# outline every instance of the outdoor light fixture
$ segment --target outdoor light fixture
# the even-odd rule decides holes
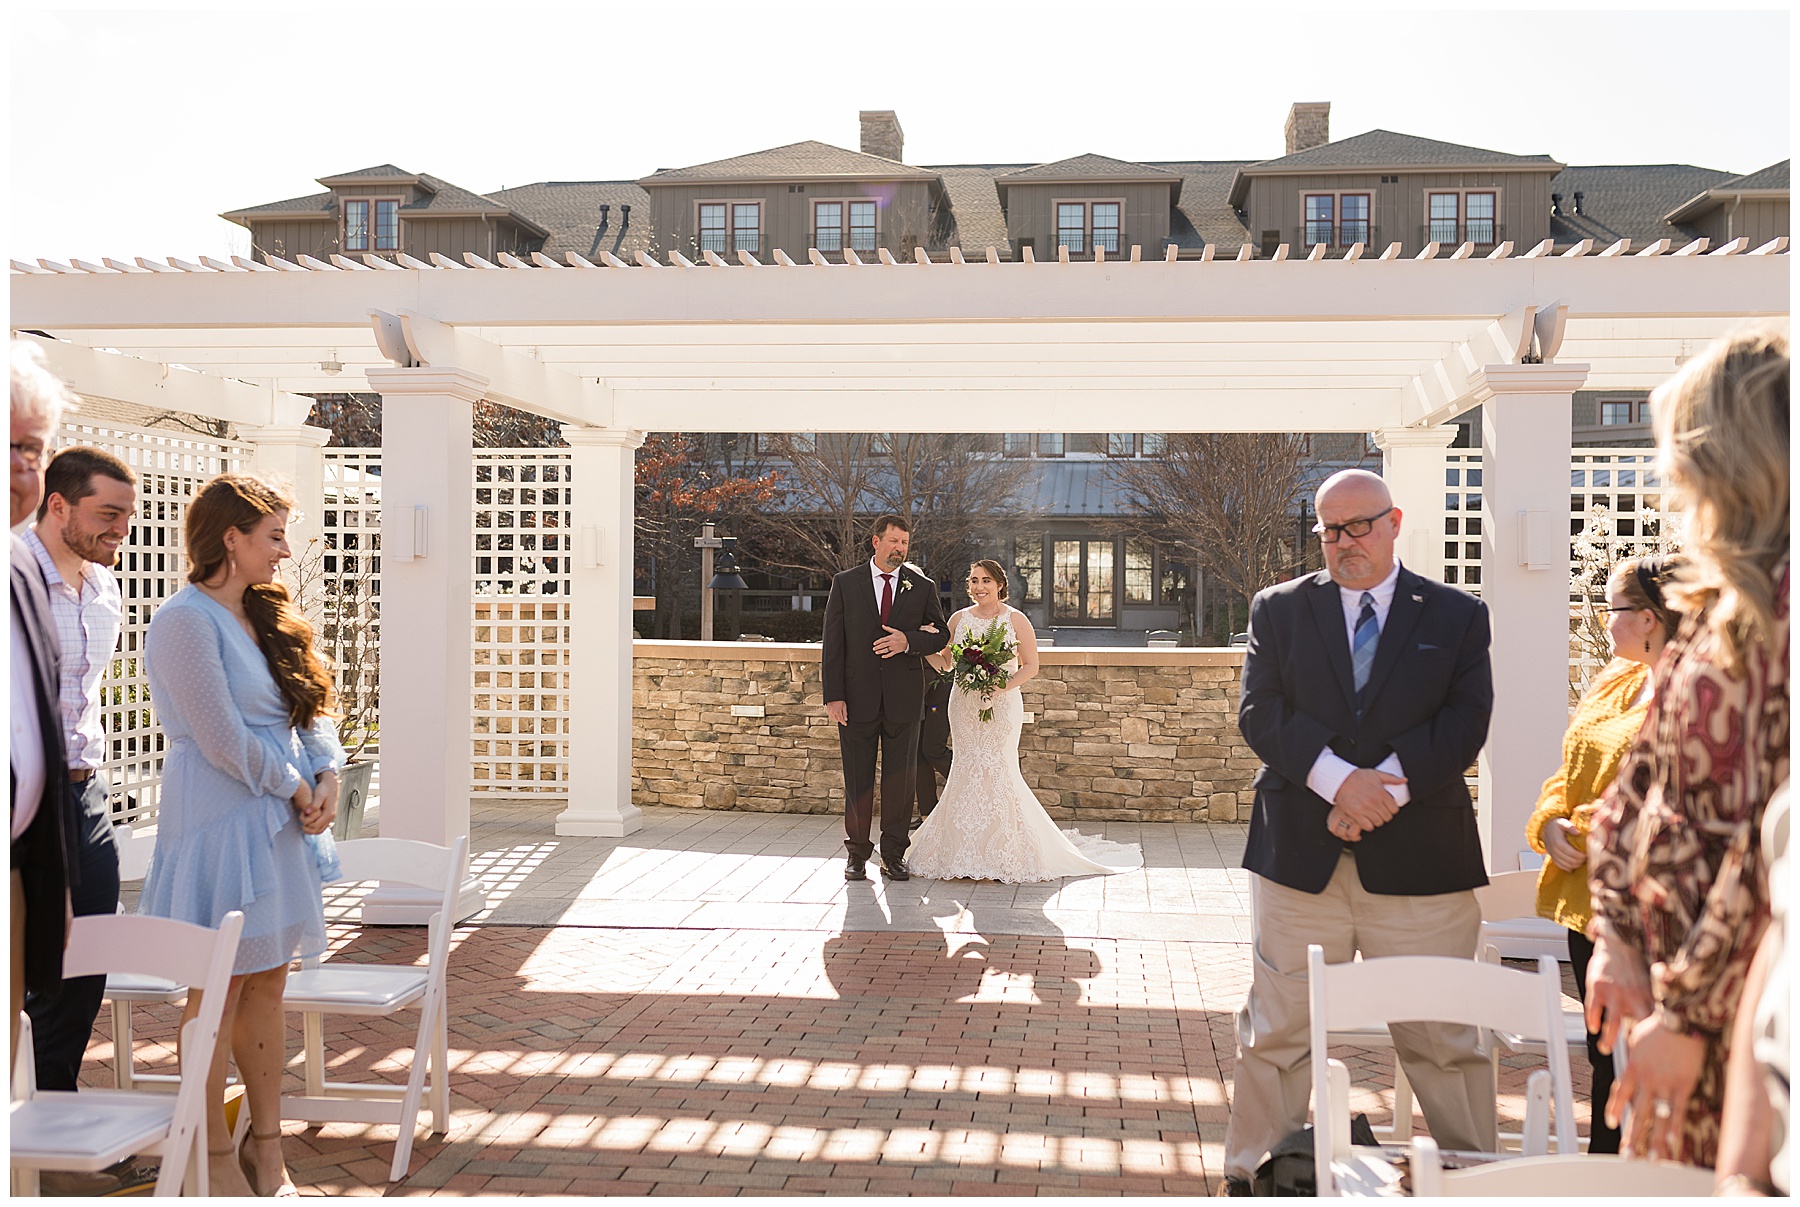
[[[716,560],[716,573],[707,584],[708,590],[743,590],[747,588],[747,582],[742,578],[736,558],[735,547],[738,538],[730,537],[721,537],[722,547]]]
[[[334,376],[342,372],[344,367],[341,361],[337,360],[335,350],[329,359],[320,362],[319,367],[322,373]]]

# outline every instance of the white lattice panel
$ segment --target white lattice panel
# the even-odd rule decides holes
[[[483,450],[476,454],[474,492],[474,626],[472,791],[479,796],[566,794],[570,732],[569,691],[571,511],[569,453],[557,449]]]
[[[165,740],[150,694],[143,659],[143,641],[156,607],[186,584],[183,532],[186,505],[200,486],[217,474],[247,468],[253,451],[250,446],[184,432],[74,421],[63,424],[56,446],[87,445],[103,448],[124,460],[138,476],[138,513],[115,570],[122,596],[123,622],[119,646],[101,682],[102,718],[108,753],[103,768],[111,787],[111,807],[115,822],[152,819],[157,809]]]
[[[301,554],[298,574],[308,583],[303,595],[312,613],[323,646],[335,669],[338,711],[347,722],[340,731],[348,747],[368,737],[367,751],[375,749],[379,723],[378,663],[380,612],[380,449],[325,448],[324,510],[316,530],[322,547]]]
[[[1576,450],[1571,458],[1570,531],[1572,537],[1587,525],[1592,509],[1603,506],[1614,518],[1616,535],[1629,539],[1637,535],[1640,510],[1662,510],[1662,486],[1655,470],[1655,448],[1630,448]],[[1444,532],[1445,580],[1480,594],[1482,456],[1478,450],[1452,450],[1446,452]]]

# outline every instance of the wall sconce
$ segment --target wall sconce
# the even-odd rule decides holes
[[[413,546],[412,557],[416,560],[426,559],[428,552],[429,515],[428,508],[423,505],[415,505],[413,509]]]

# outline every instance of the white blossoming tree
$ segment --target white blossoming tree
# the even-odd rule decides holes
[[[1596,675],[1612,657],[1605,592],[1607,580],[1614,566],[1624,558],[1674,552],[1682,548],[1681,514],[1646,506],[1629,515],[1617,515],[1601,504],[1588,510],[1583,528],[1571,538],[1571,700],[1585,693]]]

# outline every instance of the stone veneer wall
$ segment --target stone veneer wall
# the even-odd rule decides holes
[[[1021,739],[1023,775],[1054,818],[1066,824],[1083,820],[1247,820],[1258,760],[1244,743],[1235,724],[1243,657],[1237,649],[1165,649],[1061,648],[1042,650],[1042,673],[1022,688],[1028,720]],[[838,813],[842,808],[841,766],[835,730],[823,712],[819,646],[768,643],[702,643],[642,640],[635,643],[633,709],[633,799],[635,804],[801,813]]]

